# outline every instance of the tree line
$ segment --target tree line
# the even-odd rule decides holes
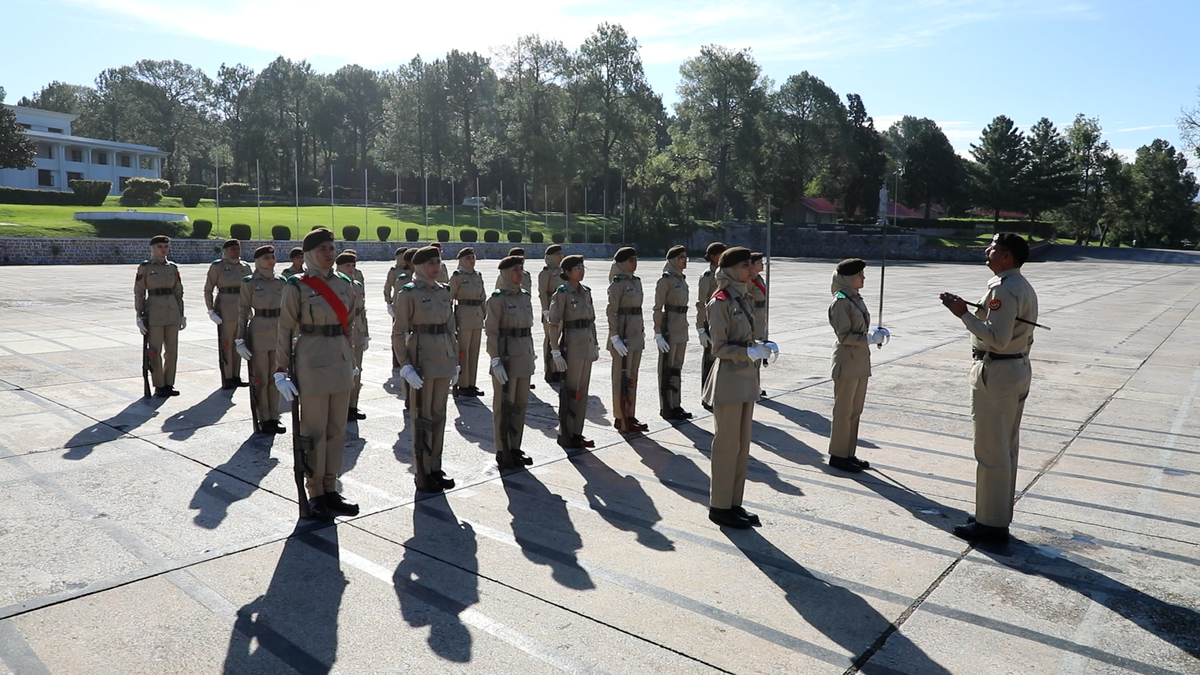
[[[806,70],[775,86],[749,52],[708,45],[681,66],[675,109],[669,112],[645,78],[638,42],[619,25],[601,24],[577,49],[532,34],[487,55],[455,50],[428,62],[419,56],[389,72],[348,65],[332,73],[317,73],[309,63],[280,57],[258,72],[244,65],[221,65],[214,77],[179,61],[146,60],[101,72],[92,86],[52,82],[17,104],[76,114],[75,134],[156,146],[168,153],[163,176],[173,183],[199,183],[232,182],[259,183],[263,192],[327,197],[330,190],[361,189],[366,176],[372,200],[441,203],[478,194],[496,206],[503,182],[503,207],[614,213],[625,204],[634,231],[690,230],[698,220],[763,220],[769,197],[774,219],[794,217],[803,197],[819,196],[836,200],[842,218],[877,218],[879,187],[899,181],[899,201],[931,215],[936,203],[947,213],[1019,211],[1049,221],[1081,240],[1137,237],[1146,242],[1176,243],[1196,235],[1196,183],[1180,153],[1162,140],[1140,149],[1134,162],[1125,164],[1101,138],[1099,120],[1080,115],[1061,133],[1045,118],[1023,133],[1005,116],[996,117],[966,158],[959,156],[934,120],[907,116],[880,132],[858,94],[841,95]]]

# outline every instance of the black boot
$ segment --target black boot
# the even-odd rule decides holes
[[[366,419],[366,415],[362,413],[356,408],[348,408],[348,421],[353,421],[362,420]]]
[[[831,456],[828,462],[831,467],[853,473],[858,473],[863,471],[863,467],[858,463],[849,458]]]
[[[732,510],[744,518],[753,526],[761,526],[761,520],[758,515],[747,511],[743,506],[739,505],[733,507]]]
[[[443,490],[452,489],[455,487],[455,481],[447,477],[444,471],[438,471],[430,474],[430,478],[439,484]]]
[[[733,509],[719,509],[710,507],[709,514],[709,520],[719,525],[732,527],[738,529],[748,529],[753,526],[749,520]]]
[[[326,503],[323,495],[309,499],[309,503],[310,515],[308,519],[320,521],[328,521],[334,519]]]
[[[1009,538],[1009,528],[984,525],[976,521],[961,525],[956,526],[953,531],[955,535],[965,540],[975,542],[1006,542]]]
[[[865,470],[870,468],[870,464],[865,460],[855,457],[848,458],[859,465],[861,469]]]
[[[272,432],[276,435],[280,435],[286,433],[286,428],[282,426],[278,420],[274,420],[270,422],[272,426]]]
[[[356,516],[360,513],[360,507],[356,504],[346,501],[338,492],[327,492],[324,496],[325,504],[330,512],[335,515]]]

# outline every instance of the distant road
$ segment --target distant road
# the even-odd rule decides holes
[[[1143,262],[1177,264],[1200,264],[1200,251],[1163,250],[1159,249],[1124,248],[1070,245],[1059,245],[1055,244],[1043,255],[1037,258],[1042,261],[1064,261],[1109,260],[1127,262]]]

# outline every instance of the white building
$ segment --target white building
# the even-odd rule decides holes
[[[31,189],[69,190],[69,181],[77,179],[112,181],[111,195],[119,195],[124,188],[126,180],[131,177],[161,178],[163,160],[168,155],[155,147],[73,136],[70,124],[79,116],[75,115],[5,104],[6,108],[12,110],[29,138],[37,144],[36,166],[24,169],[0,169],[0,186]]]

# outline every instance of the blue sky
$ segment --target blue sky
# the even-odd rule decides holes
[[[214,75],[220,63],[244,63],[258,70],[279,55],[305,59],[325,73],[351,62],[384,71],[419,54],[432,59],[453,48],[490,53],[522,34],[537,33],[575,48],[602,20],[622,24],[641,44],[648,79],[669,105],[674,103],[680,63],[708,43],[750,49],[765,72],[777,84],[806,69],[840,94],[859,93],[881,129],[905,114],[936,119],[960,153],[966,154],[982,128],[997,114],[1006,114],[1025,129],[1045,115],[1062,128],[1079,112],[1099,119],[1112,146],[1127,155],[1160,136],[1181,148],[1176,121],[1182,108],[1200,104],[1200,73],[1193,48],[1200,7],[1194,0],[918,0],[814,2],[758,0],[687,0],[581,2],[577,0],[515,0],[505,3],[477,0],[437,3],[389,0],[55,0],[0,0],[6,23],[0,49],[0,81],[11,104],[53,79],[90,85],[99,71],[143,59],[180,59]]]

